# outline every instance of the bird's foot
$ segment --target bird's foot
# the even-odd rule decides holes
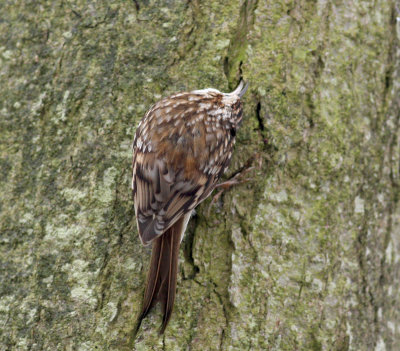
[[[228,190],[236,185],[245,183],[253,179],[250,177],[245,179],[245,175],[254,169],[258,167],[252,165],[254,160],[260,160],[257,154],[251,157],[246,163],[243,167],[236,172],[227,180],[223,182],[216,185],[214,189],[219,189],[217,193],[213,197],[208,209],[208,214],[212,206],[216,203],[223,193],[224,191]]]

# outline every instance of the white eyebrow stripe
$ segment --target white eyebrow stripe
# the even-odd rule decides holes
[[[216,89],[210,88],[206,88],[208,89],[195,90],[190,93],[201,94],[207,95],[207,94],[212,92],[221,94],[221,92]]]

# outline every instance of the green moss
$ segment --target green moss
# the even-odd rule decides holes
[[[32,350],[131,350],[130,337],[140,304],[150,251],[139,244],[130,191],[131,144],[136,124],[151,104],[174,91],[213,87],[225,91],[232,89],[242,75],[251,85],[244,99],[245,116],[228,176],[249,163],[255,167],[244,176],[248,181],[225,192],[209,210],[211,199],[200,206],[187,234],[181,255],[175,311],[164,337],[157,336],[161,313],[157,308],[145,321],[133,348],[137,350],[213,349],[218,350],[367,350],[378,347],[395,350],[400,338],[393,325],[399,324],[398,297],[398,184],[399,64],[394,2],[379,0],[373,5],[357,1],[348,4],[302,1],[214,1],[210,2],[102,1],[91,3],[80,1],[63,3],[37,1],[0,3],[0,13],[8,14],[0,23],[0,216],[0,341],[5,349]]]

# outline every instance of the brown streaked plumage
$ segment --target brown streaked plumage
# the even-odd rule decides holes
[[[175,296],[179,247],[192,211],[200,203],[212,192],[221,176],[228,167],[231,157],[237,129],[242,119],[242,104],[240,99],[248,88],[241,82],[234,92],[226,94],[213,89],[207,89],[175,94],[156,103],[146,114],[136,130],[134,144],[132,185],[136,217],[140,238],[144,245],[152,243],[152,254],[146,288],[141,312],[138,318],[137,329],[150,310],[157,302],[161,302],[163,313],[163,320],[160,332],[164,332],[171,315]]]

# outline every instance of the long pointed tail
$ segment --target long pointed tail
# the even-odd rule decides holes
[[[186,223],[183,215],[177,222],[158,238],[153,241],[152,253],[146,288],[143,301],[142,309],[137,320],[136,333],[139,329],[142,321],[154,306],[157,302],[161,302],[163,313],[163,321],[160,329],[160,333],[164,332],[171,316],[175,298],[179,249],[182,233]]]

